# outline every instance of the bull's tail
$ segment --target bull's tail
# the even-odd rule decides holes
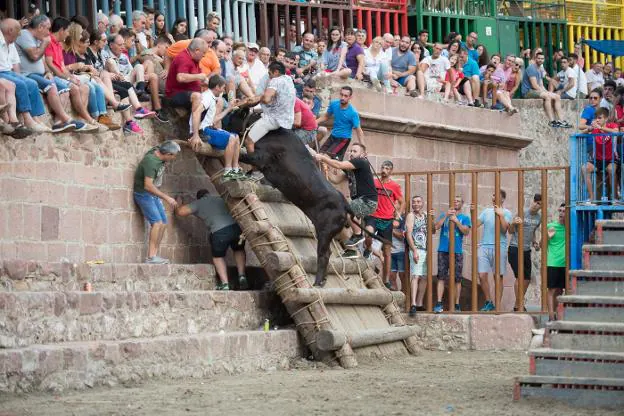
[[[346,209],[347,213],[351,215],[351,217],[352,221],[356,223],[360,228],[362,232],[374,239],[378,240],[379,241],[383,244],[387,244],[391,245],[393,243],[392,242],[373,233],[366,229],[364,225],[356,218],[358,218],[349,205],[350,204],[346,204]]]

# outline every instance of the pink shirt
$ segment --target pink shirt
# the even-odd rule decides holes
[[[309,131],[317,130],[318,126],[314,115],[306,103],[304,103],[301,99],[297,98],[295,100],[294,113],[301,113],[301,129]]]

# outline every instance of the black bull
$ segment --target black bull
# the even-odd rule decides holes
[[[352,213],[344,196],[333,187],[322,174],[308,150],[292,131],[281,128],[270,132],[255,144],[254,153],[240,155],[240,161],[254,166],[262,172],[265,178],[308,217],[315,227],[317,239],[317,269],[314,286],[324,285],[330,254],[329,248],[333,238],[342,230],[347,222],[347,213]],[[248,116],[248,109],[243,109],[233,113],[229,121],[228,130],[240,134],[255,115]]]

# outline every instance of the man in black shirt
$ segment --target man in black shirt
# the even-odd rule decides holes
[[[343,170],[333,182],[338,183],[348,179],[351,197],[350,208],[357,218],[359,223],[366,217],[371,215],[377,209],[377,192],[374,183],[373,175],[370,164],[366,158],[366,146],[360,143],[354,143],[349,152],[349,161],[343,161],[332,159],[328,156],[324,154],[316,154],[315,158],[333,168]],[[353,233],[352,237],[344,243],[345,247],[349,249],[355,247],[364,240],[361,228],[357,225],[349,215],[349,219]]]

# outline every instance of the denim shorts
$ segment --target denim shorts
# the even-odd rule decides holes
[[[134,201],[139,207],[143,215],[150,225],[157,223],[167,224],[167,216],[162,202],[160,198],[146,191],[144,192],[134,192]]]
[[[396,253],[391,253],[391,271],[394,272],[404,272],[405,270],[405,252],[398,252]]]
[[[67,80],[54,76],[52,80],[46,79],[43,75],[31,73],[26,76],[36,81],[41,92],[45,94],[50,87],[54,83],[57,88],[58,94],[69,92],[70,88],[70,84]]]

